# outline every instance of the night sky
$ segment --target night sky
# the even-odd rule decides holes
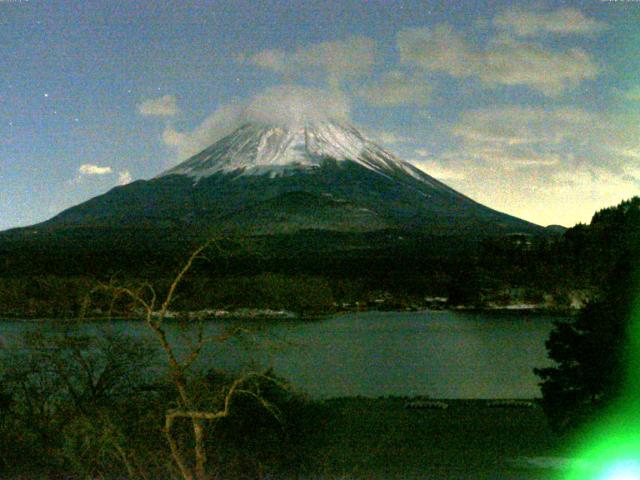
[[[0,0],[0,229],[33,224],[122,183],[152,177],[208,145],[246,118],[280,119],[299,109],[307,115],[337,117],[349,121],[394,153],[483,204],[543,225],[588,222],[594,211],[640,193],[640,1],[507,2],[347,1],[233,1],[191,2]]]

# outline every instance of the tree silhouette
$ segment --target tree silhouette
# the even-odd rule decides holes
[[[535,369],[535,373],[542,379],[543,406],[552,427],[558,432],[566,432],[592,419],[622,394],[630,363],[638,360],[630,357],[629,340],[628,336],[635,297],[638,292],[636,273],[640,254],[624,254],[616,264],[598,299],[587,304],[576,318],[565,322],[557,322],[546,344],[549,356],[557,365],[549,368]]]
[[[223,386],[215,402],[204,400],[197,385],[193,385],[190,376],[190,370],[207,344],[214,342],[225,342],[245,329],[240,327],[236,327],[215,336],[205,336],[203,323],[199,322],[196,342],[190,345],[188,353],[180,355],[170,340],[165,327],[165,322],[178,288],[197,260],[204,259],[207,249],[221,249],[218,240],[213,239],[208,241],[195,250],[175,276],[166,293],[161,297],[151,283],[145,282],[133,288],[119,285],[114,282],[100,285],[96,290],[108,293],[112,296],[112,306],[121,298],[129,299],[134,307],[142,311],[144,321],[153,333],[164,353],[170,379],[177,393],[176,404],[167,408],[164,417],[164,435],[175,463],[183,480],[206,480],[210,477],[207,467],[208,460],[205,441],[206,425],[230,417],[232,406],[239,397],[250,397],[277,420],[281,412],[277,406],[261,394],[260,384],[265,382],[283,386],[282,382],[267,373],[248,372]],[[192,442],[181,442],[181,435],[177,424],[186,422],[190,425]],[[193,456],[193,461],[189,461],[189,456]]]

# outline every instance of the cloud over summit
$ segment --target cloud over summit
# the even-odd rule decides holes
[[[282,85],[266,89],[246,101],[220,106],[193,130],[181,132],[170,126],[166,127],[162,137],[164,143],[175,151],[177,160],[183,160],[199,152],[224,136],[230,133],[243,123],[259,123],[271,125],[287,126],[318,122],[330,119],[344,121],[349,119],[351,106],[347,97],[339,90],[330,90],[292,85]]]
[[[249,122],[255,122],[269,124],[287,125],[318,122],[329,119],[348,120],[350,112],[350,102],[342,92],[336,89],[331,91],[322,89],[305,87],[294,85],[284,85],[270,88],[257,95],[251,99],[242,113],[242,120]]]

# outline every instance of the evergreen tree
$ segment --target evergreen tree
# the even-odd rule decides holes
[[[570,430],[591,419],[621,395],[627,378],[629,362],[636,360],[629,357],[629,341],[628,336],[635,298],[639,293],[637,279],[638,267],[640,263],[640,242],[636,241],[640,230],[640,198],[636,197],[617,206],[597,212],[588,228],[592,234],[587,241],[592,244],[592,252],[605,252],[604,256],[614,267],[609,267],[599,298],[586,305],[577,317],[569,321],[556,323],[546,344],[550,358],[556,362],[556,366],[534,370],[542,380],[541,385],[544,408],[552,427],[559,432]],[[601,257],[596,260],[600,263],[604,261]]]

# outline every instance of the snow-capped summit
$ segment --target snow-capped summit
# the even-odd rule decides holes
[[[334,121],[324,121],[292,126],[273,126],[255,123],[247,123],[201,152],[171,169],[162,173],[158,177],[170,175],[185,175],[198,180],[220,172],[244,175],[268,175],[272,177],[281,176],[319,167],[328,160],[339,162],[350,161],[383,175],[387,175],[401,170],[417,179],[434,186],[432,179],[410,164],[401,160],[366,138],[355,127]]]
[[[250,121],[189,159],[148,181],[139,181],[120,187],[63,212],[46,223],[50,225],[96,225],[114,227],[187,229],[194,232],[215,232],[256,235],[313,230],[364,232],[397,229],[434,234],[447,234],[537,231],[540,227],[483,206],[388,152],[359,133],[357,129],[342,122],[313,120],[309,122],[296,121],[289,125]]]

